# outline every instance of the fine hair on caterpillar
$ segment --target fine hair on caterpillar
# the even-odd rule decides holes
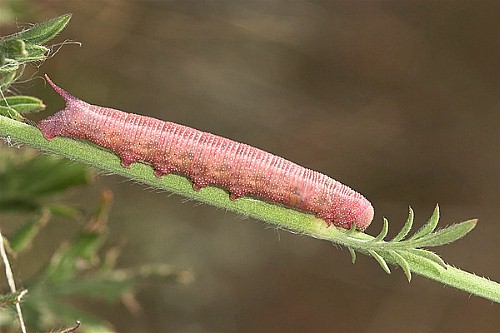
[[[157,177],[171,173],[179,174],[188,177],[192,182],[195,191],[209,185],[218,186],[228,191],[232,201],[244,196],[251,196],[314,214],[329,224],[348,229],[355,225],[361,231],[366,229],[373,219],[374,209],[367,199],[347,186],[321,173],[308,169],[283,158],[254,147],[219,136],[174,123],[153,118],[90,104],[80,100],[56,85],[45,74],[45,77],[54,90],[66,101],[66,108],[39,122],[38,127],[47,140],[59,136],[87,140],[112,151],[119,156],[124,167],[129,167],[131,163],[142,162],[152,166]]]

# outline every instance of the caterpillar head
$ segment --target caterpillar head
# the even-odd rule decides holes
[[[374,215],[374,209],[371,203],[366,200],[367,202],[366,208],[362,209],[358,214],[357,216],[357,220],[355,221],[356,225],[360,231],[363,231],[369,226],[373,219]]]

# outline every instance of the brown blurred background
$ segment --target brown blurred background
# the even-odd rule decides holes
[[[415,209],[418,226],[427,220],[437,202],[441,205],[442,225],[478,217],[477,229],[458,243],[436,249],[448,263],[499,282],[500,226],[499,188],[500,62],[500,6],[499,2],[346,1],[31,1],[17,22],[37,22],[69,12],[75,14],[60,38],[82,42],[82,46],[66,45],[40,68],[37,79],[16,86],[20,91],[43,98],[52,114],[64,104],[39,78],[47,72],[56,83],[85,101],[184,124],[257,146],[334,177],[364,194],[374,205],[377,217],[367,232],[375,235],[380,229],[383,215],[389,219],[393,236],[405,221],[409,204]],[[123,308],[104,306],[96,312],[110,319],[120,332],[494,332],[500,327],[499,306],[417,276],[409,285],[400,269],[387,276],[373,259],[362,257],[352,266],[348,252],[325,242],[272,229],[266,225],[163,193],[157,193],[117,177],[100,177],[94,188],[71,194],[78,205],[92,207],[101,188],[110,187],[116,195],[111,218],[112,242],[126,242],[121,263],[126,266],[147,262],[165,262],[193,270],[197,280],[186,286],[149,286],[137,296],[145,311],[140,316],[131,315]]]

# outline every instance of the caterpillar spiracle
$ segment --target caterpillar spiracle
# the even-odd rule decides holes
[[[66,101],[66,107],[62,110],[38,123],[38,127],[45,138],[49,140],[57,136],[87,140],[112,151],[119,156],[124,167],[129,167],[131,163],[142,162],[153,166],[156,177],[171,173],[183,175],[191,179],[195,191],[211,184],[229,191],[232,201],[244,196],[251,196],[311,213],[331,224],[348,229],[355,223],[357,228],[362,231],[366,229],[373,219],[374,209],[367,199],[347,186],[325,175],[298,165],[290,161],[257,148],[222,137],[181,125],[153,118],[89,104],[71,95],[56,85],[45,75],[46,79],[53,88]]]

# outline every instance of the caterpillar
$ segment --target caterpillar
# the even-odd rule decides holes
[[[140,162],[152,165],[156,176],[174,173],[186,176],[192,181],[194,191],[210,185],[217,186],[229,191],[232,201],[244,196],[251,196],[310,213],[324,220],[327,224],[349,229],[355,224],[357,229],[364,231],[373,219],[374,209],[367,199],[347,186],[321,173],[308,169],[283,158],[254,147],[219,136],[174,123],[104,107],[96,106],[78,99],[56,85],[45,75],[46,79],[51,86],[66,102],[66,108],[38,122],[39,129],[47,140],[59,136],[87,140],[114,152],[120,157],[123,167],[129,167],[131,163]]]

